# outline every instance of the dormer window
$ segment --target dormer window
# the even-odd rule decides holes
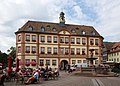
[[[29,31],[33,31],[33,27],[30,26],[28,29]]]
[[[56,30],[56,28],[54,28],[51,30],[55,32]]]
[[[45,32],[45,28],[43,27],[41,27],[41,32]]]
[[[93,35],[95,35],[95,32],[93,31],[90,33]]]
[[[70,31],[73,33],[75,33],[75,30],[73,29]]]
[[[82,31],[82,34],[85,35],[87,33],[84,31]]]

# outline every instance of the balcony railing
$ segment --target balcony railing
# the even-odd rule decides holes
[[[41,52],[41,54],[45,54],[45,52]]]
[[[80,42],[77,42],[77,44],[80,44]]]
[[[30,39],[26,39],[26,41],[30,41]]]
[[[87,43],[82,43],[84,45]]]
[[[46,52],[49,54],[51,54],[51,52]]]
[[[90,41],[90,45],[93,45],[95,43],[91,42]]]
[[[98,45],[98,43],[95,43],[95,45]]]
[[[41,42],[45,42],[45,40],[41,40]]]
[[[30,51],[26,51],[26,53],[30,53]]]
[[[36,51],[32,51],[32,53],[36,53]]]
[[[32,40],[32,42],[36,42],[36,40]]]

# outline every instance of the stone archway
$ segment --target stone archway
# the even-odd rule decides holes
[[[60,63],[60,68],[61,70],[65,70],[67,65],[68,65],[68,61],[66,60],[62,60]]]

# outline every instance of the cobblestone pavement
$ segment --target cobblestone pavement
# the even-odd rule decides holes
[[[118,77],[86,77],[78,76],[74,76],[73,73],[69,74],[63,71],[60,72],[60,78],[59,76],[58,80],[53,80],[45,81],[41,81],[39,84],[35,83],[37,84],[32,84],[26,86],[115,86],[119,86],[120,82],[120,78]],[[24,85],[20,84],[15,84],[15,82],[5,82],[5,86],[25,86],[27,85]]]

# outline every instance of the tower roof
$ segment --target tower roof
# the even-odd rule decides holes
[[[61,12],[60,15],[63,16],[65,15],[64,12]]]

